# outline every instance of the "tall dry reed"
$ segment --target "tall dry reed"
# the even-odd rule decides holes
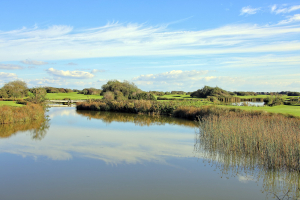
[[[231,112],[221,115],[209,115],[203,118],[199,121],[200,133],[200,141],[205,149],[213,149],[217,152],[223,154],[229,154],[238,153],[242,155],[252,155],[254,159],[258,157],[259,164],[269,169],[284,169],[300,171],[300,165],[299,161],[300,151],[300,120],[296,119],[293,119],[278,115],[271,116],[265,115],[251,115],[248,113],[238,113]]]
[[[0,109],[0,124],[6,124],[10,123],[21,122],[30,121],[42,118],[44,117],[45,108],[41,105],[35,104],[30,104],[28,105],[21,107],[5,106],[1,106]]]

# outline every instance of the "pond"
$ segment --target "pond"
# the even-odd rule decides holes
[[[265,105],[265,103],[263,102],[257,101],[259,102],[244,101],[246,102],[240,102],[232,103],[232,105],[241,106],[246,106],[244,105],[249,106],[260,107]]]
[[[5,125],[0,126],[0,199],[11,200],[84,199],[94,200],[103,199],[170,199],[174,200],[191,199],[252,199],[260,199],[271,198],[273,193],[281,195],[290,189],[291,193],[299,180],[299,173],[266,171],[262,170],[253,163],[245,167],[230,163],[233,157],[220,155],[211,151],[204,151],[198,137],[199,129],[196,122],[168,117],[103,112],[83,111],[78,111],[73,107],[57,107],[48,109],[48,119],[25,124]],[[235,156],[235,160],[241,159]]]

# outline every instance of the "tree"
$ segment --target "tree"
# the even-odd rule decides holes
[[[127,81],[121,82],[117,80],[111,80],[106,83],[106,84],[102,86],[102,94],[101,92],[102,96],[104,93],[109,91],[114,93],[116,95],[117,92],[119,92],[123,93],[123,96],[127,98],[128,98],[129,95],[135,92],[137,92],[142,91],[133,83],[131,83]]]
[[[15,80],[17,81],[12,81],[5,84],[2,89],[6,92],[9,98],[11,97],[16,98],[21,98],[27,96],[27,90],[28,90],[26,82],[19,80]]]
[[[0,98],[8,98],[8,95],[4,89],[0,89]]]
[[[36,87],[31,89],[32,93],[29,98],[25,99],[28,101],[36,104],[40,104],[45,102],[46,98],[46,96],[47,92],[45,88],[40,87]]]

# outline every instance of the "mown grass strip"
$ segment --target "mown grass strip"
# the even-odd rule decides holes
[[[0,106],[10,106],[21,107],[24,105],[20,104],[16,104],[18,103],[15,101],[0,101]]]
[[[70,98],[72,100],[77,100],[94,99],[102,99],[103,97],[104,96],[96,95],[89,95],[79,94],[76,92],[72,92],[70,93],[47,93],[46,98],[50,100],[61,100],[65,98]]]

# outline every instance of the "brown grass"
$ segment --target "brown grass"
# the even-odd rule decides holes
[[[300,120],[296,119],[293,119],[278,115],[271,116],[267,115],[252,115],[248,113],[238,113],[230,112],[220,115],[209,115],[203,118],[199,121],[200,131],[200,141],[206,150],[212,149],[221,154],[228,154],[237,153],[241,155],[252,155],[253,158],[259,162],[258,164],[263,166],[268,169],[283,169],[300,171],[300,165],[299,161],[300,151],[300,135]]]
[[[43,106],[36,104],[30,104],[22,107],[5,106],[1,106],[0,109],[0,124],[6,124],[18,122],[22,122],[35,120],[44,117],[44,113],[45,111]]]

